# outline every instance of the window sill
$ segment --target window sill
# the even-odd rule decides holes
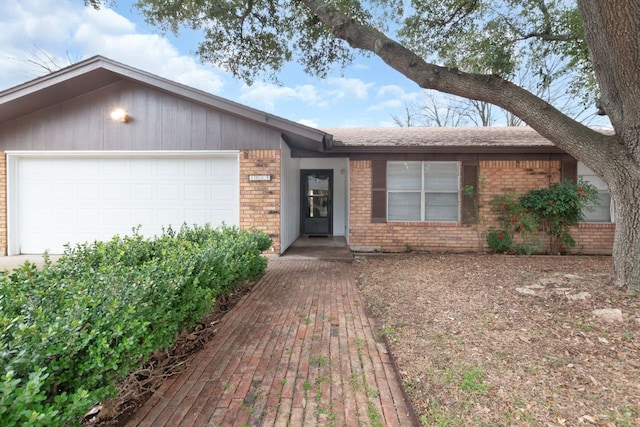
[[[585,222],[578,224],[577,228],[582,229],[615,229],[615,223],[607,222]]]
[[[442,221],[438,222],[434,221],[393,221],[387,220],[386,223],[395,226],[421,227],[456,227],[464,225],[459,221]]]

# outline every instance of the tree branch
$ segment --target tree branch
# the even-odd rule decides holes
[[[440,20],[439,25],[444,27],[450,24],[455,20],[455,24],[465,18],[473,12],[476,8],[478,4],[478,0],[474,0],[469,4],[461,3],[451,14],[446,20]],[[458,16],[461,12],[463,16]]]
[[[467,73],[426,62],[423,58],[390,38],[380,31],[350,18],[323,0],[300,0],[333,32],[334,36],[346,41],[351,47],[360,49],[374,53],[390,66],[425,89],[431,89],[476,100],[489,102],[505,109],[519,117],[543,136],[576,158],[590,165],[597,164],[601,159],[594,150],[586,150],[585,145],[596,140],[600,144],[608,144],[609,153],[621,158],[625,153],[616,136],[602,134],[570,118],[545,101],[526,90],[498,76]]]
[[[563,34],[565,35],[557,34],[553,34],[545,32],[530,32],[517,39],[521,41],[533,38],[537,38],[544,41],[560,42],[564,41],[568,41],[577,38],[572,34]]]

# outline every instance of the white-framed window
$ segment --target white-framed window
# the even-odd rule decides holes
[[[459,220],[459,196],[460,168],[458,162],[419,161],[388,161],[387,166],[387,221],[407,221],[446,222]]]
[[[578,162],[577,170],[578,178],[593,185],[597,188],[599,197],[599,203],[591,208],[592,209],[584,211],[585,222],[614,222],[613,220],[614,216],[612,203],[607,184],[602,179],[586,166],[582,162]]]

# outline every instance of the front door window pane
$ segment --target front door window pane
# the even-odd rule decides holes
[[[325,175],[308,174],[307,177],[307,204],[308,208],[307,217],[310,218],[328,217],[329,199],[329,177]]]

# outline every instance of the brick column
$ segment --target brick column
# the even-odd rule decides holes
[[[273,240],[271,251],[279,254],[281,249],[280,235],[281,207],[281,150],[242,150],[240,154],[240,228],[261,230],[268,234]]]

